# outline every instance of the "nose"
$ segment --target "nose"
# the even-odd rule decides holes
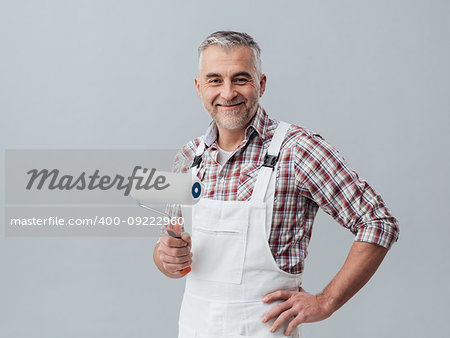
[[[221,92],[221,96],[224,100],[228,101],[232,101],[237,95],[232,82],[230,81],[224,81]]]

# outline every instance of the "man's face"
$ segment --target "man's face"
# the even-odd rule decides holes
[[[199,76],[195,79],[195,83],[198,95],[203,102],[205,108],[219,127],[232,130],[245,128],[256,112],[259,99],[264,93],[266,78],[265,74],[258,78],[256,70],[254,56],[252,50],[248,47],[243,46],[227,49],[212,45],[205,49],[202,56]]]

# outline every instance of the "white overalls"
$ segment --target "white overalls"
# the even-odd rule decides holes
[[[299,291],[301,283],[301,274],[294,275],[281,270],[276,264],[268,244],[272,215],[276,178],[276,168],[266,166],[262,166],[258,174],[251,199],[247,201],[223,201],[202,198],[192,209],[192,250],[193,255],[192,270],[186,277],[186,285],[179,318],[179,338],[250,337],[266,338],[271,337],[287,337],[283,334],[288,322],[281,326],[274,334],[268,330],[274,320],[263,324],[260,317],[279,302],[263,303],[262,299],[265,294],[279,289]],[[280,121],[270,144],[266,159],[274,165],[289,124]],[[295,338],[302,337],[299,327],[288,337]],[[203,141],[197,150],[197,157],[205,150]],[[193,176],[198,170],[193,166]]]

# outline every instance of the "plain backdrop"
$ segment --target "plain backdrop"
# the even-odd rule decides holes
[[[77,1],[2,1],[0,5],[0,138],[3,155],[5,149],[146,149],[177,148],[204,131],[210,121],[195,93],[193,80],[197,67],[197,46],[212,31],[227,29],[249,32],[262,47],[263,69],[268,78],[267,89],[261,103],[272,117],[300,125],[317,132],[338,149],[350,165],[380,193],[391,211],[400,221],[400,238],[368,285],[328,320],[303,326],[306,337],[449,337],[450,277],[448,239],[450,235],[448,216],[449,193],[450,53],[450,3],[444,0],[310,1],[134,1],[91,0]],[[160,274],[153,264],[152,251],[157,238],[11,238],[0,237],[0,338],[176,337],[178,312],[184,285],[183,280],[171,280]],[[320,292],[342,265],[354,237],[323,212],[316,219],[304,276],[304,288],[311,292]],[[4,192],[5,179],[2,168],[1,188]],[[2,192],[2,226],[5,199]]]

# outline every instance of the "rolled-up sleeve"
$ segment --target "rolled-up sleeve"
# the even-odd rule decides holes
[[[360,178],[356,172],[348,167],[344,159],[335,148],[330,145],[319,135],[311,134],[296,146],[299,147],[299,156],[296,165],[301,181],[299,182],[302,191],[308,191],[311,199],[323,210],[330,215],[339,223],[350,230],[355,236],[355,241],[360,241],[372,243],[388,248],[398,239],[399,233],[398,221],[390,212],[383,200],[366,181]]]

